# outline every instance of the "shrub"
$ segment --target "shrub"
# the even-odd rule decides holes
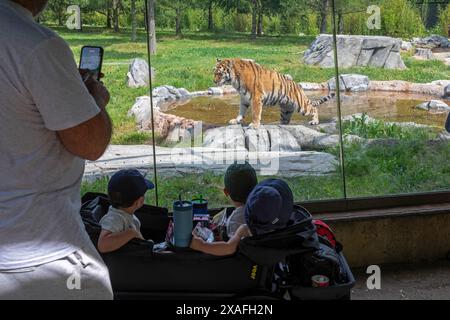
[[[445,10],[442,10],[439,15],[439,21],[438,26],[439,30],[438,30],[440,34],[447,37],[448,35],[448,30],[450,23],[450,4],[448,4]]]
[[[381,34],[390,36],[408,38],[416,36],[421,36],[425,34],[425,28],[419,12],[408,0],[384,0],[381,9],[381,19],[382,23]]]

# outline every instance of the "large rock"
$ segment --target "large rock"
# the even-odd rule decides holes
[[[190,92],[187,90],[183,88],[177,88],[173,86],[165,85],[166,86],[162,86],[154,88],[152,92],[153,97],[156,97],[164,101],[173,101],[182,99],[186,99],[190,97]]]
[[[397,39],[389,37],[375,36],[364,36],[338,35],[337,40],[339,67],[346,68],[357,66],[364,66],[385,68],[392,69],[405,69],[406,67],[400,55],[401,39]],[[318,65],[325,68],[334,67],[334,60],[333,39],[331,35],[319,35],[308,50],[304,54],[304,63],[312,65]]]
[[[416,51],[414,57],[420,59],[426,60],[430,60],[434,58],[431,49],[421,48],[416,48]]]
[[[450,41],[445,37],[438,35],[433,35],[420,39],[414,39],[413,44],[418,47],[433,49],[436,48],[450,48]]]
[[[215,128],[207,130],[204,134],[203,141],[203,147],[208,148],[225,149],[246,150],[246,145],[243,126],[238,125],[232,126]]]
[[[203,148],[243,149],[252,152],[268,152],[272,151],[289,152],[295,152],[303,150],[295,137],[287,130],[283,127],[275,125],[262,126],[257,130],[250,129],[239,125],[234,125],[228,126],[205,130],[203,141]]]
[[[143,121],[147,121],[152,118],[151,117],[151,101],[149,96],[141,96],[136,99],[135,103],[132,107],[128,112],[127,116],[130,117],[134,116],[135,117],[135,121],[139,129],[140,127],[141,129]],[[159,101],[157,97],[156,99],[153,99],[153,104],[155,112],[156,111],[160,111],[158,107],[157,106]]]
[[[135,58],[131,63],[129,67],[129,70],[127,74],[127,83],[129,87],[134,88],[145,87],[149,86],[149,68],[148,63],[144,60],[139,58]],[[151,74],[153,80],[155,73],[155,69],[152,68]]]
[[[402,41],[401,46],[401,50],[406,51],[410,51],[413,47],[413,46],[412,42],[406,41]]]
[[[258,130],[250,129],[239,126],[230,126],[222,127],[206,130],[203,141],[203,147],[207,148],[234,149],[246,150],[250,152],[298,152],[304,149],[312,150],[333,147],[339,144],[339,136],[334,134],[330,135],[301,125],[288,125],[284,126],[276,125],[266,125],[260,127]]]
[[[446,99],[450,99],[450,84],[448,85],[444,88],[444,93],[443,97]]]
[[[206,172],[217,174],[223,174],[228,166],[234,162],[243,163],[248,160],[259,174],[275,176],[281,177],[306,176],[310,175],[314,176],[335,173],[338,165],[338,161],[335,156],[327,153],[311,151],[287,152],[250,152],[245,150],[241,152],[228,149],[182,148],[170,148],[156,147],[156,154],[158,170],[158,175],[165,177],[177,176],[182,178],[184,174],[200,174]],[[153,171],[153,147],[149,145],[131,145],[127,146],[111,145],[100,159],[94,162],[87,162],[84,180],[91,181],[106,176],[110,176],[119,169],[135,168],[144,173]]]
[[[368,77],[364,75],[354,74],[344,74],[340,76],[340,91],[368,91],[370,81]],[[330,90],[335,91],[336,89],[336,78],[334,77],[328,81],[328,86]]]
[[[416,106],[416,108],[428,111],[432,111],[443,112],[450,111],[450,106],[448,106],[445,102],[438,100],[432,100],[420,104]]]

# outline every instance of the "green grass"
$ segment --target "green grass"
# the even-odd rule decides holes
[[[176,38],[172,32],[159,32],[158,37],[158,54],[152,58],[152,65],[157,71],[154,86],[166,84],[193,90],[203,90],[213,85],[212,78],[212,71],[217,58],[237,57],[254,59],[266,67],[290,74],[298,81],[309,82],[321,82],[334,77],[334,68],[324,69],[319,67],[303,65],[300,58],[314,39],[314,37],[304,37],[286,36],[280,37],[268,36],[251,41],[247,34],[186,33],[182,38]],[[129,60],[138,57],[147,59],[146,35],[141,29],[136,43],[130,42],[130,32],[115,33],[101,28],[85,28],[82,33],[70,31],[64,28],[55,29],[68,41],[76,57],[79,57],[81,47],[87,44],[104,46],[105,52],[104,81],[112,95],[111,102],[108,108],[114,125],[113,144],[141,144],[149,141],[149,135],[137,133],[133,119],[125,116],[137,97],[148,94],[148,89],[131,89],[126,86],[125,81]],[[373,68],[361,68],[341,69],[342,73],[359,73],[368,75],[372,80],[404,80],[416,82],[428,82],[440,79],[448,79],[450,68],[438,61],[416,61],[407,54],[405,60],[408,70],[388,70]]]
[[[369,123],[367,114],[363,113],[361,117],[353,116],[352,120],[343,122],[343,135],[355,135],[367,139],[405,139],[409,140],[416,139],[431,139],[433,136],[433,130],[428,128],[423,128],[403,127],[395,123],[389,123],[376,119],[372,119]]]
[[[410,130],[376,121],[369,127],[357,122],[345,124],[345,134],[357,134],[367,138],[386,138],[386,144],[350,144],[345,146],[345,168],[348,196],[355,197],[431,191],[448,189],[450,185],[450,143],[429,141],[429,133],[418,130]],[[217,58],[234,57],[251,58],[266,66],[291,75],[298,81],[321,82],[333,77],[334,70],[305,65],[300,62],[300,57],[312,41],[313,37],[266,37],[251,41],[247,35],[231,34],[187,33],[180,40],[169,32],[160,32],[158,36],[158,54],[151,59],[157,71],[155,86],[168,84],[193,90],[205,89],[212,85],[212,70]],[[70,32],[64,29],[57,30],[70,43],[75,55],[79,56],[81,47],[87,44],[100,45],[105,48],[104,82],[111,92],[112,98],[108,108],[114,124],[113,144],[137,144],[148,143],[150,136],[145,133],[138,133],[135,128],[134,120],[125,116],[137,97],[148,93],[148,89],[129,89],[125,83],[129,60],[137,57],[146,58],[147,52],[145,34],[140,31],[138,42],[131,44],[129,32],[116,34],[100,29],[87,29],[82,33]],[[159,178],[159,191],[160,205],[170,207],[172,202],[181,193],[185,199],[201,194],[209,199],[211,208],[229,204],[222,192],[223,174],[206,173],[201,175],[185,174],[181,176]],[[368,75],[372,80],[405,80],[415,82],[428,82],[440,79],[447,79],[450,69],[438,61],[415,61],[406,53],[405,60],[408,70],[389,70],[370,68],[360,68],[342,69],[342,73],[359,73]],[[324,176],[286,178],[294,193],[297,201],[337,198],[343,198],[343,186],[339,174]],[[88,191],[105,192],[108,179],[102,179],[92,184],[83,183],[82,194]],[[154,192],[148,192],[147,203],[154,203]],[[331,150],[333,154],[338,155],[337,150]],[[339,166],[335,172],[340,172]]]
[[[411,129],[416,130],[416,134],[399,135],[399,131],[380,131],[382,139],[377,143],[366,144],[356,143],[346,144],[344,148],[345,156],[345,170],[347,197],[377,196],[409,193],[416,192],[428,192],[442,190],[448,190],[450,183],[450,142],[441,142],[430,140],[431,132],[425,132],[421,129]],[[229,204],[222,191],[223,185],[223,172],[209,172],[201,174],[184,174],[172,177],[159,177],[158,181],[159,189],[159,205],[169,207],[174,199],[178,199],[180,193],[184,198],[189,199],[201,194],[209,200],[211,207],[221,207]],[[296,201],[332,199],[344,198],[343,185],[340,174],[342,166],[337,166],[335,174],[323,176],[305,177],[293,177],[283,178],[290,185]],[[82,193],[89,191],[100,192],[105,192],[108,179],[101,179],[92,184],[84,183],[82,187]],[[146,201],[151,204],[155,203],[154,192],[149,192]],[[338,156],[338,148],[328,150],[324,150]],[[258,177],[262,180],[270,177]]]

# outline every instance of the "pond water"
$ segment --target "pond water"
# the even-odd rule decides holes
[[[371,92],[355,93],[345,93],[341,94],[341,111],[343,116],[358,113],[366,113],[371,117],[385,121],[406,122],[412,122],[434,126],[442,128],[448,113],[434,113],[414,108],[417,104],[438,98],[426,95],[384,92]],[[227,96],[199,97],[189,100],[175,103],[168,105],[162,107],[162,111],[182,117],[202,121],[206,125],[221,126],[226,125],[230,119],[234,118],[238,115],[240,99],[238,95],[229,95]],[[335,102],[330,102],[320,106],[319,113],[321,123],[329,122],[333,118],[337,116],[337,106]],[[275,124],[279,123],[279,107],[266,107],[263,109],[262,124]],[[292,118],[291,124],[307,124],[310,119],[296,112]],[[313,100],[321,97],[327,93],[310,91],[306,94]],[[246,124],[251,121],[251,111],[246,117]],[[448,105],[450,101],[446,101]]]

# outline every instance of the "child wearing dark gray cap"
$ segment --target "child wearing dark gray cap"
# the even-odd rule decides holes
[[[214,217],[213,222],[219,225],[225,226],[227,238],[231,238],[241,225],[245,224],[244,209],[246,200],[251,192],[257,184],[257,177],[256,172],[252,166],[246,162],[243,164],[233,164],[228,167],[224,177],[224,188],[223,190],[225,195],[230,198],[231,202],[235,208],[235,209],[228,217],[225,210]]]

